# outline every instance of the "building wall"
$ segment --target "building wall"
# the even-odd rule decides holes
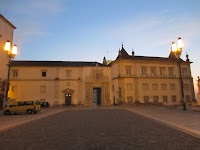
[[[52,105],[65,105],[65,94],[72,93],[72,100],[71,104],[75,104],[92,105],[93,99],[93,88],[97,87],[102,88],[102,101],[104,105],[111,104],[111,99],[112,93],[111,95],[110,72],[110,67],[11,67],[11,73],[10,80],[11,84],[9,92],[9,97],[13,100],[19,101],[22,100],[33,100],[48,101]],[[97,79],[93,79],[93,73],[97,73],[96,72],[101,74],[102,78]],[[89,90],[90,97],[86,100],[87,90]],[[71,73],[70,77],[67,77],[67,71],[70,71]],[[46,72],[46,77],[42,77],[42,72]],[[45,87],[45,91],[46,92],[42,91],[42,86]],[[88,89],[86,86],[86,83],[90,85]],[[15,76],[15,72],[17,72],[17,76]]]
[[[198,86],[197,99],[198,105],[200,105],[200,79],[198,75],[197,86]]]
[[[1,72],[0,74],[0,78],[5,79],[7,78],[8,67],[7,69],[8,59],[9,61],[7,53],[4,51],[4,47],[7,40],[9,40],[12,44],[13,38],[13,27],[12,27],[6,22],[5,21],[5,20],[0,17],[0,68]]]
[[[4,47],[7,40],[9,40],[12,44],[13,38],[13,29],[15,29],[16,28],[12,25],[0,14],[0,109],[2,109],[3,108],[5,103],[4,101],[6,90],[6,83],[8,71],[8,67],[7,65],[9,60],[8,55],[4,50]]]
[[[150,103],[154,103],[153,101],[153,97],[156,96],[158,97],[158,103],[161,103],[165,105],[180,104],[181,100],[181,84],[180,80],[179,67],[177,62],[161,61],[163,62],[157,61],[135,60],[124,59],[116,60],[116,61],[112,62],[112,72],[112,85],[116,91],[113,91],[113,94],[118,101],[124,101],[127,103],[134,103],[137,101],[144,104],[144,96],[148,96]],[[193,81],[191,75],[190,67],[190,63],[184,62],[181,65],[181,69],[187,71],[182,74],[184,86],[184,91],[185,99],[192,100],[194,99],[194,94]],[[161,68],[165,70],[165,72],[163,76],[160,75],[160,70]],[[142,68],[146,68],[146,75],[142,75]],[[151,75],[151,69],[155,67],[155,75]],[[169,76],[169,68],[173,68],[173,74]],[[163,96],[167,96],[167,102],[163,102]],[[172,102],[172,96],[176,96],[176,102]],[[127,74],[126,68],[130,68],[130,74]],[[162,84],[166,84],[166,89],[162,89]],[[148,86],[147,89],[144,89],[144,84]],[[175,87],[171,89],[171,84]],[[119,87],[121,88],[121,92],[119,91]],[[119,92],[121,94],[121,98],[120,96]]]
[[[102,105],[110,105],[114,103],[120,103],[121,101],[132,104],[138,102],[145,103],[145,97],[148,97],[148,103],[154,103],[166,105],[178,105],[181,101],[181,85],[179,73],[179,68],[177,62],[142,61],[140,60],[117,60],[112,62],[110,66],[100,67],[96,66],[92,67],[17,67],[11,66],[11,85],[9,95],[13,100],[36,100],[47,101],[52,105],[65,105],[65,94],[72,94],[72,104],[81,104],[89,106],[93,105],[93,88],[101,88],[102,92],[101,95],[102,101]],[[183,79],[185,99],[192,101],[194,97],[193,81],[191,75],[189,63],[183,62],[181,64],[181,68],[186,70],[182,75]],[[160,72],[161,68],[165,70],[164,74],[161,77]],[[146,68],[146,74],[142,75],[142,68]],[[169,76],[169,68],[173,68],[173,73]],[[42,72],[46,72],[46,77],[42,77]],[[45,92],[41,91],[42,86],[45,86]],[[163,101],[163,96],[167,97],[167,101]],[[70,77],[67,77],[67,72],[71,72]],[[152,74],[152,68],[155,69],[155,74]],[[175,101],[172,100],[172,96],[175,96]],[[129,73],[127,73],[127,68],[129,68]],[[17,71],[17,77],[14,76]],[[162,88],[164,84],[166,88]],[[158,102],[155,102],[156,98]]]

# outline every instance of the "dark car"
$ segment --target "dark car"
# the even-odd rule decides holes
[[[47,102],[41,102],[40,105],[41,103],[41,107],[45,107],[48,108],[49,107],[49,103]]]

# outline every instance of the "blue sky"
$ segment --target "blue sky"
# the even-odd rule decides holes
[[[14,37],[14,43],[18,45],[19,53],[16,57],[16,60],[52,60],[75,61],[95,61],[102,62],[104,55],[108,59],[114,60],[117,56],[119,48],[121,48],[122,41],[125,48],[130,55],[133,48],[136,55],[167,57],[170,52],[171,42],[177,42],[177,37],[182,37],[185,45],[181,58],[185,59],[186,52],[190,55],[190,60],[194,62],[191,66],[193,76],[195,80],[200,73],[200,62],[199,60],[200,56],[199,50],[200,32],[200,0],[123,0],[17,0],[0,0],[0,13],[16,26]]]

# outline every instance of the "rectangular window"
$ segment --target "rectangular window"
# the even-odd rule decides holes
[[[185,90],[189,90],[189,84],[185,84],[183,85],[184,89]]]
[[[121,98],[121,87],[119,87],[119,92],[118,90],[119,94],[119,98]]]
[[[161,84],[161,88],[162,90],[166,90],[167,89],[166,84]]]
[[[154,103],[158,103],[158,96],[153,96],[153,101]]]
[[[114,88],[114,84],[112,87],[112,91],[116,90]]]
[[[130,75],[131,73],[131,67],[129,66],[124,67],[126,68],[126,75]]]
[[[69,70],[66,70],[66,76],[67,78],[71,78],[71,72],[73,71]]]
[[[132,90],[132,84],[131,83],[127,83],[127,90]]]
[[[151,70],[151,75],[154,76],[156,75],[156,67],[152,67]]]
[[[160,76],[163,77],[165,76],[165,68],[163,67],[161,68],[160,69]]]
[[[190,95],[186,95],[185,98],[188,103],[190,100]]]
[[[46,71],[42,71],[42,77],[46,77]]]
[[[149,103],[149,97],[148,96],[145,96],[143,97],[144,103]]]
[[[13,77],[18,77],[18,71],[17,70],[13,70]]]
[[[152,88],[153,90],[157,90],[157,84],[152,84]]]
[[[142,67],[142,75],[146,75],[147,68],[146,67]]]
[[[172,96],[172,102],[176,102],[176,96]]]
[[[16,91],[15,90],[15,87],[13,85],[12,87],[12,92]]]
[[[182,68],[182,76],[185,77],[187,76],[187,68]]]
[[[24,105],[33,105],[33,101],[26,101],[28,102],[24,102]]]
[[[163,102],[167,102],[167,96],[163,96],[162,99],[163,97]]]
[[[143,90],[148,90],[148,84],[143,84]]]
[[[24,106],[24,102],[18,102],[18,106]]]
[[[170,84],[170,88],[171,90],[175,90],[175,84]]]
[[[131,96],[129,97],[127,97],[128,104],[132,104],[133,102],[133,97]]]
[[[173,76],[174,72],[174,68],[172,67],[167,68],[169,69],[169,76]]]
[[[45,99],[40,99],[40,102],[45,102]]]
[[[46,93],[46,85],[41,85],[40,93],[41,92],[42,93]]]

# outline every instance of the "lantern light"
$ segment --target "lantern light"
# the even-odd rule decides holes
[[[12,49],[12,54],[15,55],[17,54],[17,45],[14,45]]]
[[[8,40],[5,45],[4,50],[10,52],[10,49],[11,45],[10,47],[11,44]]]

